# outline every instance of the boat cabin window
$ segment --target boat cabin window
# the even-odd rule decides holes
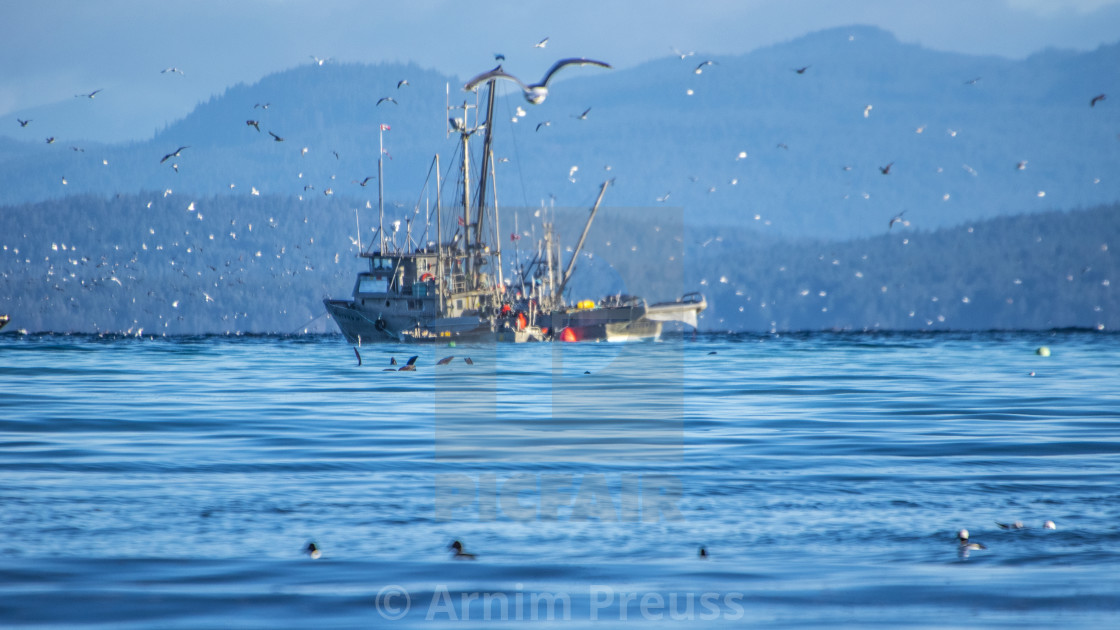
[[[388,292],[388,278],[380,278],[372,276],[362,275],[359,280],[358,293],[384,293]]]
[[[394,265],[393,264],[393,258],[386,258],[376,257],[372,259],[372,269],[392,269]]]

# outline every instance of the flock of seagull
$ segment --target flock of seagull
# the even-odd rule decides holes
[[[529,105],[541,105],[549,96],[549,86],[558,73],[570,68],[586,67],[604,69],[613,68],[608,62],[580,57],[565,58],[556,62],[535,82],[525,81],[505,70],[501,62],[505,61],[505,54],[493,55],[499,65],[468,80],[462,88],[467,91],[475,90],[489,81],[499,81],[515,86]],[[704,60],[694,64],[687,64],[688,71],[695,75],[720,74],[715,70],[720,66],[715,60]],[[178,173],[178,162],[191,145],[181,145],[159,158],[159,164],[170,163],[170,167]],[[897,223],[901,228],[911,225],[903,210],[887,219],[887,230],[892,230]],[[796,76],[810,76],[815,66],[806,64],[788,68]],[[376,107],[400,105],[396,97],[387,95],[376,100]],[[75,94],[74,98],[93,100],[103,93],[102,88],[88,92]],[[262,118],[254,116],[244,122],[262,134]],[[895,161],[877,167],[883,177],[892,176]],[[1101,105],[1108,98],[1103,93],[1092,97],[1088,103],[1091,108]],[[287,138],[273,130],[265,128],[272,141],[278,143],[286,142]],[[159,71],[163,74],[184,76],[186,72],[176,67],[169,67]],[[374,179],[373,175],[354,180],[350,182],[364,188]],[[592,109],[588,106],[580,113],[570,115],[577,120],[587,120]],[[695,52],[683,52],[673,48],[674,55],[686,62]],[[330,59],[310,55],[314,66],[324,66]],[[669,202],[671,192],[655,196],[656,203]],[[271,103],[255,103],[253,110],[268,111]],[[546,120],[538,123],[535,128],[538,133],[553,124]],[[409,85],[409,80],[401,78],[396,84],[396,90],[402,90]],[[547,37],[538,41],[533,47],[543,49],[550,41]],[[862,110],[863,117],[870,117],[873,107],[868,103]],[[21,128],[29,127],[32,119],[16,119]],[[574,181],[578,166],[572,166],[568,172],[568,179]],[[322,188],[322,194],[328,196],[335,194],[332,185]],[[1014,167],[1021,172],[1027,167],[1027,160],[1021,160]],[[967,85],[974,85],[982,79],[975,77],[963,82]],[[740,151],[734,160],[746,159],[746,151]],[[317,189],[312,183],[303,187],[305,192]],[[524,108],[518,107],[517,117],[525,116]],[[57,141],[53,135],[46,140],[49,145]],[[253,186],[250,194],[259,195],[259,191]],[[779,143],[777,148],[789,150],[783,143]],[[69,183],[64,175],[61,179],[63,186]],[[924,131],[924,125],[914,131],[919,134]],[[303,147],[300,153],[307,154],[309,148]],[[738,179],[731,179],[731,185],[738,184]],[[339,160],[339,154],[335,150],[334,157]],[[76,151],[82,151],[80,147],[71,147]],[[168,188],[163,196],[172,193]],[[844,170],[850,170],[851,166],[844,166]],[[756,214],[755,220],[762,218]]]
[[[538,82],[529,83],[506,71],[501,64],[468,80],[462,89],[472,91],[491,80],[500,80],[512,83],[520,89],[526,102],[532,105],[540,105],[547,99],[550,81],[561,69],[574,66],[590,66],[611,69],[611,65],[605,62],[586,58],[565,58],[554,63]],[[717,65],[717,61],[705,60],[693,67],[692,72],[700,76],[706,68]],[[673,55],[684,61],[695,55],[695,51],[682,51],[672,46]],[[180,156],[180,152],[191,147],[182,146],[162,157],[160,164]],[[400,104],[393,96],[382,96],[376,102],[376,106]],[[90,92],[75,94],[74,98],[93,99],[104,90],[97,89]],[[1103,92],[1089,99],[1089,107],[1095,107],[1108,97]],[[909,225],[908,221],[901,220],[901,212],[889,218],[888,230],[898,223]],[[812,67],[811,63],[790,69],[797,75],[805,75]],[[161,70],[161,74],[172,74],[185,75],[184,71],[177,67],[172,66]],[[332,58],[309,55],[314,65],[322,66]],[[894,161],[878,167],[881,175],[890,175]],[[260,119],[247,119],[245,124],[261,132]],[[266,131],[274,142],[284,142],[286,138],[271,130]],[[571,115],[578,120],[586,120],[592,108],[586,108],[582,113]],[[552,121],[546,120],[538,123],[534,129],[538,132],[552,125]],[[534,48],[545,49],[550,39],[546,37],[534,44]],[[655,198],[657,203],[665,203],[670,197],[670,191]],[[873,106],[867,103],[862,112],[864,118],[870,117]],[[27,127],[33,120],[16,118],[20,127]],[[963,82],[967,85],[976,85],[982,77],[974,77]],[[409,85],[408,79],[400,79],[397,84],[397,90]],[[1027,160],[1020,160],[1016,166],[1017,170],[1025,170]],[[253,108],[269,109],[270,104],[258,102]],[[505,54],[498,53],[493,56],[498,62],[505,61]],[[56,140],[55,136],[47,136],[46,143],[53,144]],[[352,181],[365,186],[370,178]],[[915,130],[919,134],[924,131],[924,124]],[[789,149],[784,143],[778,143],[778,148]],[[741,152],[735,160],[746,157],[745,152]],[[965,169],[975,175],[975,170],[965,165]],[[325,194],[333,194],[333,189],[327,187]],[[172,167],[177,173],[179,164],[173,163]],[[524,110],[518,109],[518,116],[525,115]],[[694,92],[690,87],[686,93],[693,96]],[[843,169],[848,172],[852,166],[844,165]],[[1038,191],[1038,197],[1046,196],[1043,191]],[[304,190],[312,190],[313,186],[307,185]],[[79,147],[71,147],[76,151],[84,151]],[[716,188],[710,187],[707,192],[714,192]],[[738,184],[737,180],[732,179],[731,185]],[[308,150],[305,146],[302,151],[305,155]],[[64,175],[62,183],[67,183]],[[949,134],[956,135],[951,129]]]

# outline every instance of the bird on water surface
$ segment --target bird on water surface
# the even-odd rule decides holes
[[[461,560],[474,560],[477,556],[472,553],[464,552],[462,543],[458,540],[454,540],[448,547],[448,549],[453,551],[453,558]]]
[[[987,547],[980,543],[970,541],[968,529],[961,529],[958,533],[958,542],[961,551],[976,550],[982,550]]]

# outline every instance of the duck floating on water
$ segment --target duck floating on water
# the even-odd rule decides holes
[[[462,543],[458,540],[454,540],[448,547],[448,549],[454,551],[452,558],[459,560],[473,560],[477,558],[476,554],[465,552]]]

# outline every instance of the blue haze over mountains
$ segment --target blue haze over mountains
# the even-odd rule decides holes
[[[929,51],[871,27],[834,28],[736,57],[668,57],[625,70],[567,69],[558,76],[544,105],[531,106],[506,84],[497,105],[495,156],[500,204],[511,210],[549,205],[588,208],[602,180],[614,178],[588,247],[602,257],[635,224],[611,215],[640,216],[642,207],[680,216],[684,267],[669,287],[657,283],[658,264],[631,264],[615,256],[634,292],[656,300],[699,288],[710,300],[701,328],[715,330],[859,328],[1023,328],[1120,326],[1120,310],[1109,284],[1120,267],[1114,259],[1120,227],[1120,43],[1081,53],[1049,50],[1018,60]],[[17,315],[12,324],[32,330],[147,330],[153,332],[290,332],[322,312],[321,297],[347,295],[360,264],[353,259],[354,208],[361,208],[364,233],[376,218],[377,182],[351,183],[376,174],[378,125],[385,123],[387,221],[411,217],[436,150],[448,174],[454,144],[445,138],[447,83],[452,105],[476,99],[460,90],[465,79],[406,64],[344,64],[305,65],[229,88],[146,140],[115,144],[83,142],[81,132],[112,106],[112,91],[17,115],[35,120],[25,129],[10,120],[0,137],[0,240],[32,262],[16,268],[5,249],[0,309]],[[511,55],[504,68],[528,81],[536,81],[548,65]],[[589,296],[602,287],[586,261],[575,284]],[[55,241],[78,246],[78,254],[57,254]],[[182,210],[194,199],[205,220]],[[182,145],[190,147],[161,165],[159,159]],[[76,276],[53,267],[67,257]],[[1088,100],[1102,92],[1111,96],[1091,108]],[[901,211],[906,221],[887,226]]]
[[[999,215],[1088,206],[1120,199],[1120,44],[1085,53],[1045,51],[1021,61],[938,52],[901,42],[876,27],[835,28],[737,57],[718,57],[698,75],[692,71],[705,57],[667,58],[625,70],[567,69],[557,77],[547,102],[534,108],[507,88],[497,127],[496,154],[512,161],[497,172],[504,204],[534,205],[554,194],[559,205],[583,205],[602,179],[617,178],[606,204],[643,207],[668,194],[667,204],[684,208],[689,224],[751,224],[756,213],[758,229],[783,236],[848,237],[879,233],[900,210],[918,227],[936,228]],[[390,200],[413,203],[434,152],[451,150],[444,139],[445,86],[450,83],[452,105],[471,97],[461,92],[462,79],[407,65],[328,64],[303,66],[230,88],[158,132],[151,141],[112,145],[85,145],[76,127],[71,138],[51,130],[51,120],[66,117],[76,126],[109,101],[77,99],[19,117],[36,119],[26,130],[11,123],[0,151],[0,203],[14,204],[81,192],[108,194],[166,187],[198,194],[244,194],[250,185],[273,194],[301,194],[309,183],[321,191],[332,183],[335,195],[366,200],[375,192],[349,183],[376,173],[378,123],[393,126],[386,138],[386,194]],[[539,63],[511,57],[504,67],[530,82],[544,72]],[[158,158],[185,144],[177,174]],[[1100,92],[1118,95],[1090,109],[1088,100]],[[507,123],[520,105],[529,113],[516,124]],[[374,105],[382,96],[393,96],[400,104]],[[574,184],[568,180],[570,166],[580,166]],[[52,146],[42,141],[47,133],[59,136]],[[268,129],[287,139],[272,143]],[[260,119],[260,133],[244,122]],[[591,107],[586,121],[574,117]],[[893,163],[885,177],[878,168]]]

